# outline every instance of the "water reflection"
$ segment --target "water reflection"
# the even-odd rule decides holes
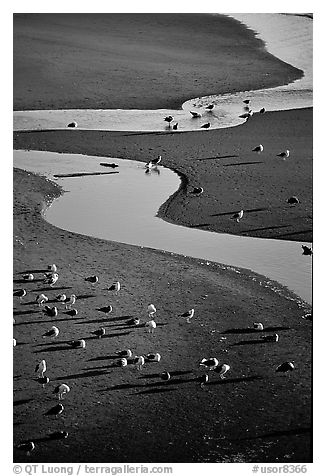
[[[287,286],[307,302],[311,302],[311,257],[302,255],[301,243],[297,242],[244,237],[210,232],[170,224],[156,217],[157,210],[180,185],[180,179],[174,172],[163,167],[158,167],[159,173],[152,171],[146,175],[144,165],[138,162],[114,158],[114,162],[119,165],[119,174],[55,179],[65,190],[70,192],[57,199],[46,212],[46,219],[54,225],[70,231],[119,242],[158,249],[233,266],[249,269]],[[14,151],[14,166],[51,177],[56,174],[69,174],[77,172],[104,172],[100,162],[109,161],[105,158],[47,152],[25,151]]]

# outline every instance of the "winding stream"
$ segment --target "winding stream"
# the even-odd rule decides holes
[[[55,178],[56,182],[67,192],[53,202],[45,212],[46,220],[60,228],[86,235],[119,242],[157,249],[252,270],[286,286],[307,302],[311,303],[311,256],[302,256],[301,243],[290,241],[245,237],[187,228],[169,223],[156,216],[157,210],[179,187],[180,180],[177,174],[164,167],[159,168],[160,173],[146,174],[143,163],[123,159],[87,156],[75,154],[62,154],[38,151],[14,151],[14,166],[52,178],[57,174],[67,175],[75,173],[102,173],[108,169],[100,166],[100,162],[113,162],[119,165],[115,174],[75,177]],[[266,283],[276,291],[282,292],[281,287],[271,282]]]
[[[288,287],[304,300],[310,303],[312,295],[311,278],[312,257],[301,255],[301,243],[290,241],[243,237],[186,228],[168,223],[156,217],[157,210],[180,185],[180,178],[170,170],[160,167],[160,173],[145,174],[143,165],[138,162],[110,158],[119,165],[118,174],[57,179],[58,183],[70,192],[57,199],[45,213],[46,219],[55,226],[75,232],[119,242],[154,248],[252,270]],[[268,38],[267,29],[272,37],[267,42],[268,49],[282,59],[303,70],[305,74],[303,78],[289,85],[270,89],[193,99],[185,103],[180,111],[159,110],[155,111],[120,110],[114,111],[81,110],[51,111],[27,111],[14,113],[14,130],[49,129],[65,129],[68,122],[77,120],[79,129],[134,130],[150,131],[163,130],[162,118],[171,113],[179,123],[179,131],[197,130],[204,119],[210,121],[213,128],[236,126],[244,120],[238,117],[242,112],[242,99],[250,96],[253,111],[265,106],[269,110],[281,110],[312,106],[312,57],[310,49],[312,45],[312,22],[309,18],[274,14],[260,14],[266,17],[260,19],[260,31],[264,39]],[[30,151],[14,151],[14,166],[52,178],[56,174],[69,174],[77,172],[104,172],[99,163],[109,159],[104,158]],[[203,118],[191,119],[189,109],[203,112]],[[275,35],[275,22],[283,22],[279,35]],[[206,112],[205,105],[215,103],[213,113]],[[281,288],[272,282],[266,283],[278,292],[282,292]],[[239,20],[256,29],[250,22],[239,14]],[[291,43],[288,60],[283,45]],[[298,38],[297,31],[298,25],[302,28]],[[285,31],[288,39],[281,37]]]

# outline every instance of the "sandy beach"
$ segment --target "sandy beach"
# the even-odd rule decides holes
[[[61,192],[56,185],[42,177],[14,169],[14,289],[24,287],[28,292],[21,302],[14,297],[14,337],[18,340],[14,352],[14,445],[32,439],[37,447],[27,459],[32,462],[312,462],[311,426],[311,322],[300,317],[311,308],[297,304],[289,291],[282,297],[251,279],[248,273],[172,254],[86,237],[55,228],[42,219],[42,208]],[[93,16],[91,21],[78,15],[14,15],[14,109],[62,108],[179,107],[184,100],[201,95],[281,84],[299,77],[301,72],[269,55],[252,33],[230,18],[205,15],[137,15]],[[164,164],[182,174],[184,185],[158,212],[170,222],[217,231],[261,237],[312,241],[312,109],[256,114],[246,124],[228,129],[175,134],[79,131],[14,132],[14,148],[80,153],[145,161],[161,153]],[[77,294],[78,316],[68,316],[60,304],[57,318],[45,317],[34,301],[38,293],[45,292],[53,303],[58,293]],[[141,372],[131,365],[124,369],[116,367],[115,351],[130,348],[138,355],[159,351],[163,360],[146,364]],[[202,358],[214,356],[232,367],[225,381],[212,371],[207,386],[202,390],[196,378],[206,372],[198,366]],[[57,418],[43,414],[57,403],[53,387],[66,382],[72,389],[63,402],[66,410]],[[142,326],[131,326],[126,322],[132,317],[140,317],[142,325],[147,319],[146,307],[152,301],[157,308],[157,328],[153,336]],[[266,333],[278,332],[279,343],[262,343],[259,333],[250,332],[253,322],[264,322]],[[43,388],[34,379],[34,367],[42,359],[47,361],[50,383]],[[50,263],[58,265],[59,280],[52,289],[42,283],[42,274]],[[246,209],[246,220],[237,224],[222,215],[239,208]],[[289,374],[275,373],[276,366],[287,360],[295,362],[296,370]],[[205,188],[200,200],[189,200],[186,190],[194,185]],[[117,279],[123,284],[118,296],[109,294],[104,287]],[[54,324],[61,330],[54,342],[40,337]],[[85,338],[87,349],[71,349],[67,341]],[[48,435],[61,429],[70,432],[66,440],[51,440]],[[196,313],[190,325],[178,316],[193,307]],[[289,207],[285,200],[293,194],[301,197],[299,207]],[[292,151],[289,160],[279,160],[274,156],[286,147]],[[263,142],[269,152],[256,155],[250,149]],[[26,454],[14,447],[14,462],[26,461]],[[114,312],[107,316],[97,309],[111,303]],[[106,335],[98,340],[91,332],[105,326]],[[97,273],[100,283],[92,285],[83,278]],[[34,272],[35,282],[22,282],[23,273]],[[173,377],[168,383],[159,379],[162,371],[169,371]],[[189,42],[195,28],[196,42]]]

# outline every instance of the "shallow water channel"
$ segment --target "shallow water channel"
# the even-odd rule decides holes
[[[168,223],[156,216],[158,209],[179,187],[180,179],[176,173],[164,167],[158,167],[159,172],[145,173],[144,163],[129,160],[35,151],[14,151],[14,166],[52,178],[57,174],[66,175],[77,173],[105,173],[105,175],[93,175],[77,177],[53,178],[67,192],[53,202],[45,212],[45,219],[57,227],[82,234],[114,241],[162,250],[224,264],[228,266],[246,268],[263,275],[287,287],[307,302],[311,303],[311,275],[312,261],[311,257],[302,255],[301,242],[244,237],[189,228]],[[117,163],[119,167],[112,169],[101,166],[100,162]],[[280,293],[282,289],[270,281],[269,285]]]

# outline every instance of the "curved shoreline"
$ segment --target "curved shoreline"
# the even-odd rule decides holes
[[[96,33],[85,15],[72,14],[68,17],[60,14],[16,15],[14,19],[15,42],[14,47],[14,110],[78,108],[111,109],[121,108],[152,109],[180,107],[188,98],[236,91],[272,87],[283,84],[302,76],[298,70],[276,58],[261,47],[262,42],[256,38],[254,33],[235,20],[224,15],[194,14],[94,15],[90,17],[96,26]],[[111,60],[102,42],[104,37],[117,51],[122,50],[121,59],[117,59],[113,52]],[[63,56],[58,71],[55,66],[57,59],[57,49],[60,44]],[[73,74],[68,64],[77,62],[79,73]],[[110,71],[110,84],[101,80]],[[98,80],[90,74],[89,68],[97,72]],[[29,58],[25,58],[22,53],[29,47]],[[235,65],[230,63],[228,55],[234,55]],[[81,61],[76,51],[78,46],[83,56]],[[127,45],[135,45],[128,56]],[[130,85],[125,74],[132,74]],[[196,31],[196,43],[193,42],[193,31]],[[244,74],[238,78],[239,67]],[[60,96],[56,95],[55,90],[60,90]],[[35,74],[34,67],[41,73]],[[157,37],[151,34],[155,29]],[[48,58],[43,65],[42,58]],[[48,37],[54,39],[49,44]],[[205,83],[205,88],[197,86]],[[151,65],[149,73],[147,63]],[[121,30],[125,36],[121,38]]]
[[[287,435],[286,446],[279,446],[279,438],[267,449],[259,447],[249,439],[257,436],[257,424],[263,434],[279,428],[284,431],[292,429],[294,418],[300,418],[300,424],[309,429],[310,416],[306,405],[309,398],[310,323],[300,318],[311,307],[287,299],[250,278],[250,274],[212,263],[208,266],[199,260],[88,237],[60,230],[44,221],[40,214],[44,198],[56,192],[52,183],[44,179],[18,170],[15,174],[15,209],[15,279],[19,279],[23,271],[37,269],[52,261],[59,267],[61,286],[68,291],[73,289],[79,297],[79,320],[65,319],[61,315],[59,325],[64,340],[89,335],[100,318],[94,315],[94,309],[104,304],[107,298],[100,289],[90,291],[85,285],[84,276],[96,271],[104,282],[119,278],[123,284],[121,298],[113,300],[114,317],[106,320],[109,331],[109,348],[106,340],[87,340],[88,351],[77,356],[74,351],[51,352],[54,348],[63,349],[63,344],[59,342],[39,348],[40,323],[38,317],[20,314],[19,305],[14,308],[16,315],[15,337],[26,345],[17,347],[14,361],[15,397],[18,402],[36,389],[32,379],[20,379],[18,375],[25,375],[36,354],[50,361],[55,372],[50,376],[55,380],[69,377],[73,395],[64,403],[67,409],[63,422],[71,435],[66,445],[56,445],[56,462],[100,462],[108,459],[112,462],[182,462],[265,461],[310,461],[309,430],[299,441],[295,436]],[[206,393],[206,411],[202,412],[202,391],[195,383],[199,373],[196,364],[204,353],[215,355],[218,341],[220,355],[232,364],[232,377],[218,387],[218,399],[214,384]],[[121,372],[110,368],[110,362],[104,356],[127,345],[149,353],[158,346],[163,358],[163,366],[145,367],[142,380],[133,372]],[[31,411],[41,413],[47,404],[42,399],[36,399],[33,403],[14,406],[14,421],[21,423],[15,427],[15,442],[28,438],[42,438],[49,433],[49,422],[44,418],[33,418]],[[158,306],[159,340],[154,343],[139,329],[130,329],[127,338],[123,321],[132,314],[141,318],[148,299]],[[263,313],[265,326],[277,329],[281,336],[277,351],[260,344],[237,346],[254,336],[231,333],[232,329],[246,328],[254,321],[261,322]],[[285,387],[283,378],[274,375],[274,366],[289,355],[298,362],[298,369]],[[156,373],[167,367],[178,375],[172,383],[173,404],[170,392],[152,392],[156,387]],[[39,444],[29,458],[31,462],[53,462],[53,445]],[[190,327],[182,325],[175,315],[193,302],[199,314]],[[117,430],[110,435],[110,446],[97,445],[108,423]],[[132,434],[141,444],[128,446],[129,436],[118,430],[125,424],[132,424]],[[151,438],[160,438],[161,446],[149,447],[144,428],[150,431]],[[202,442],[205,435],[213,439],[210,454],[202,451]],[[239,440],[239,421],[246,429],[247,442]],[[146,416],[135,411],[135,404],[141,400],[146,409]],[[263,413],[258,412],[253,402],[269,402]],[[223,412],[223,429],[210,415]],[[25,283],[32,297],[37,291],[37,284]],[[14,449],[14,462],[23,461],[24,455]],[[169,408],[169,422],[164,412],[157,412],[158,407]],[[25,303],[24,312],[33,311],[34,307]],[[50,325],[49,320],[42,316],[43,327]],[[188,445],[179,445],[185,437]],[[181,411],[185,404],[190,413]],[[59,291],[53,288],[53,296]],[[196,432],[188,432],[196,426]],[[78,421],[74,416],[78,410]]]
[[[23,132],[14,134],[14,149],[23,149],[78,153],[95,156],[118,157],[146,162],[156,155],[162,155],[164,165],[186,176],[190,187],[204,185],[205,192],[198,201],[189,200],[189,196],[182,190],[175,195],[164,218],[175,223],[190,227],[201,225],[204,230],[249,236],[312,242],[312,109],[265,114],[261,117],[254,117],[248,122],[235,128],[177,134],[159,134],[89,131],[63,131]],[[245,221],[238,226],[222,214],[239,208],[250,211]],[[286,161],[278,161],[275,157],[281,148],[291,148],[291,157]],[[298,207],[287,207],[286,200],[291,195],[298,195],[301,202]],[[250,150],[255,142],[264,144],[266,150],[258,157]],[[217,157],[212,160],[204,160],[210,157]],[[269,209],[267,213],[258,209]],[[293,122],[297,125],[293,131]]]
[[[91,238],[60,230],[48,224],[40,215],[44,198],[53,193],[53,185],[44,179],[18,170],[14,175],[14,279],[19,287],[22,273],[43,268],[53,262],[57,264],[60,276],[60,290],[50,290],[52,298],[59,292],[76,293],[79,313],[78,320],[59,315],[60,341],[40,347],[39,336],[52,322],[45,317],[40,318],[33,304],[13,304],[16,321],[14,331],[19,345],[15,348],[14,369],[15,381],[14,432],[15,444],[34,437],[38,447],[29,458],[30,462],[145,462],[286,462],[311,462],[311,323],[301,318],[308,307],[303,308],[236,272],[188,258]],[[168,210],[171,216],[176,212],[181,221],[199,221],[224,206],[226,210],[237,208],[245,197],[249,208],[259,207],[254,201],[261,186],[260,174],[270,177],[259,199],[272,198],[271,206],[276,193],[283,197],[282,178],[296,187],[301,180],[300,197],[308,211],[311,190],[304,180],[310,181],[311,133],[311,111],[266,114],[262,121],[253,120],[234,131],[180,134],[179,138],[169,135],[142,135],[114,133],[78,133],[54,132],[14,134],[15,147],[81,152],[145,160],[162,153],[167,165],[187,174],[190,186],[205,184],[205,201],[193,203],[185,216],[186,197],[178,195]],[[66,410],[56,423],[70,432],[64,445],[42,443],[52,429],[47,418],[39,418],[51,403],[51,388],[41,389],[30,379],[20,378],[31,373],[31,364],[37,357],[49,360],[51,385],[66,378],[72,390],[65,403]],[[140,354],[160,350],[163,362],[146,366],[141,376],[136,372],[121,372],[111,366],[112,353],[127,347]],[[197,159],[218,155],[238,154],[240,163],[252,162],[251,141],[260,141],[263,128],[279,139],[276,145],[266,139],[270,154],[264,158],[264,169],[255,176],[250,165],[232,165],[234,159],[221,159],[220,166]],[[203,411],[203,392],[196,380],[200,374],[199,363],[203,356],[215,355],[231,364],[232,375],[221,383],[213,375],[205,393],[205,411]],[[113,316],[105,319],[94,309],[107,304],[108,298],[100,288],[90,289],[83,277],[99,273],[101,285],[121,279],[121,297],[111,297]],[[138,315],[142,321],[149,301],[158,307],[156,341],[138,328],[127,328],[126,319]],[[256,343],[253,335],[241,333],[257,321],[263,321],[266,328],[280,333],[280,341],[275,344]],[[275,171],[274,148],[287,146],[289,140],[294,160]],[[277,364],[288,359],[296,361],[296,370],[286,379],[274,372]],[[86,351],[79,354],[64,348],[64,340],[88,338]],[[190,325],[183,325],[177,315],[192,307],[196,308],[196,317]],[[91,333],[99,325],[108,325],[108,339],[90,339]],[[172,374],[171,385],[163,387],[158,375],[167,368]],[[38,292],[39,284],[25,283],[32,301]],[[14,462],[26,461],[25,454],[14,448]],[[295,208],[294,225],[301,221],[303,212]],[[277,221],[278,213],[261,218],[268,227],[270,218]],[[37,90],[37,83],[27,74],[26,78]],[[257,438],[264,438],[265,445],[257,445]],[[247,171],[247,180],[240,171],[243,166]],[[292,133],[294,120],[298,128],[296,134]],[[232,189],[240,184],[239,194]],[[31,403],[29,395],[37,395]],[[67,97],[55,99],[65,102]]]

